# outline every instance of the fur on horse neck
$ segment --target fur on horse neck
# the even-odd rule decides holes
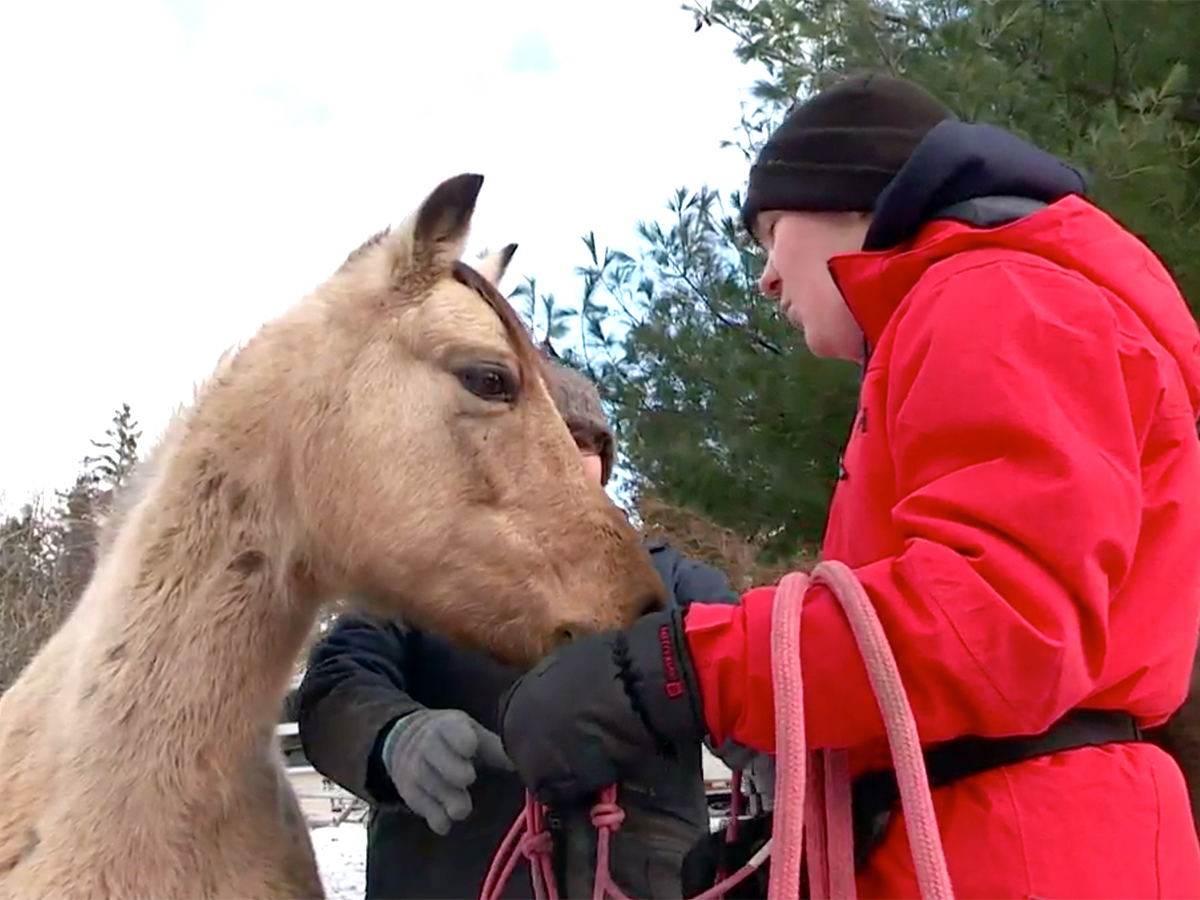
[[[288,516],[233,470],[219,448],[191,443],[183,437],[142,485],[144,493],[125,515],[92,584],[79,603],[91,638],[76,663],[77,718],[90,756],[114,755],[112,770],[136,779],[141,771],[163,772],[171,783],[127,786],[193,797],[210,793],[214,784],[233,784],[245,759],[273,748],[273,725],[294,662],[320,605],[314,584],[286,524]],[[93,721],[121,723],[122,728],[86,728]],[[142,757],[145,768],[130,762]]]

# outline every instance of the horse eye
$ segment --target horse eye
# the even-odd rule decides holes
[[[506,367],[494,363],[468,366],[457,370],[456,374],[463,387],[474,395],[486,401],[511,403],[517,399],[517,385],[515,377]]]

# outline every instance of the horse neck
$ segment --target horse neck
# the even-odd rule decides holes
[[[137,779],[151,769],[164,777],[154,781],[177,790],[211,792],[215,778],[233,779],[270,739],[293,666],[320,605],[273,515],[248,492],[239,488],[209,457],[200,464],[173,461],[126,520],[81,604],[87,638],[80,656],[77,684],[80,720],[97,722],[95,729],[81,728],[88,754],[112,754],[114,764]]]

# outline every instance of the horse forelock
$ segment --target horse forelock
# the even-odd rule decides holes
[[[475,269],[458,259],[452,266],[452,274],[455,280],[481,296],[500,319],[517,355],[522,383],[532,373],[544,378],[543,360],[533,343],[532,338],[512,306],[496,287]]]

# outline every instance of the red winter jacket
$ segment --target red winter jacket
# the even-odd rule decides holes
[[[991,736],[1038,733],[1076,706],[1126,710],[1147,727],[1164,722],[1185,699],[1200,623],[1200,332],[1170,277],[1151,252],[1098,208],[1070,195],[1028,217],[989,231],[937,220],[896,251],[845,255],[830,261],[834,277],[873,349],[822,552],[853,567],[869,593],[893,648],[924,744],[970,733]],[[1170,757],[1150,744],[1121,744],[1068,751],[984,773],[935,791],[934,798],[955,890],[958,897],[1200,897],[1200,854],[1181,771]],[[768,751],[775,747],[769,645],[773,587],[748,591],[739,607],[693,606],[684,623],[712,735]],[[850,748],[853,771],[891,766],[882,721],[853,637],[835,599],[816,586],[805,599],[802,640],[807,732],[813,746]],[[902,817],[897,816],[859,877],[859,897],[918,897]]]

